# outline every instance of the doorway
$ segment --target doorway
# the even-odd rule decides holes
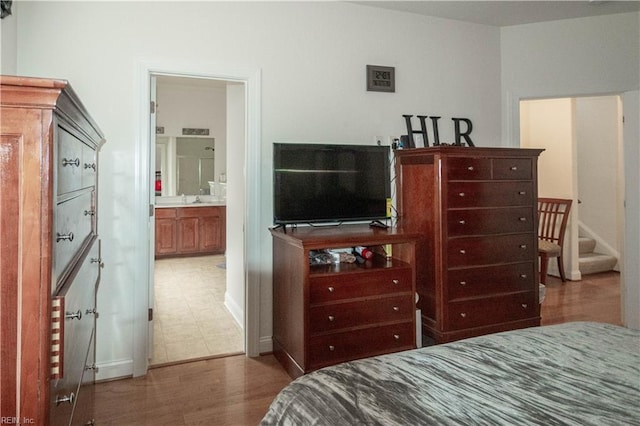
[[[242,195],[227,197],[226,185],[244,188],[242,173],[233,171],[243,169],[243,151],[237,156],[238,147],[244,147],[244,114],[245,84],[241,82],[183,75],[152,74],[151,94],[156,106],[151,135],[150,163],[154,182],[154,240],[164,243],[174,241],[176,246],[174,253],[164,245],[162,252],[151,251],[150,268],[150,298],[153,302],[153,317],[149,329],[149,362],[152,366],[244,353],[244,290],[243,269],[243,244],[229,245],[225,237],[221,247],[209,248],[203,253],[185,254],[182,248],[183,232],[202,244],[207,235],[233,236],[238,225],[232,218],[243,216],[244,206]],[[219,220],[210,220],[209,210],[214,212],[227,211]],[[238,103],[242,112],[238,118]],[[234,146],[227,150],[228,141]],[[174,214],[177,219],[166,219]]]
[[[573,201],[565,243],[565,268],[569,280],[580,280],[584,274],[610,270],[622,258],[624,219],[624,185],[622,119],[622,101],[619,95],[552,98],[520,100],[520,142],[522,147],[537,147],[545,149],[538,162],[539,187],[538,192],[540,197],[568,198]],[[553,261],[550,265],[550,273],[557,276],[557,269]]]

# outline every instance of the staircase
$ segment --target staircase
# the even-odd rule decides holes
[[[611,271],[617,263],[617,258],[610,255],[594,252],[596,241],[590,238],[581,236],[579,239],[579,269],[582,275]]]

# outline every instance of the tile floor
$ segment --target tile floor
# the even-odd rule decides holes
[[[155,271],[154,343],[153,354],[150,364],[154,366],[201,358],[240,353],[244,352],[243,332],[224,305],[224,297],[226,286],[226,270],[217,266],[225,263],[224,255],[180,258],[159,259],[155,261]]]

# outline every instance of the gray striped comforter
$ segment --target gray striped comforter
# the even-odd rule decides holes
[[[553,326],[539,327],[484,336],[457,342],[355,361],[319,370],[295,380],[280,393],[272,403],[261,425],[586,425],[640,425],[640,332],[607,324],[579,322]]]

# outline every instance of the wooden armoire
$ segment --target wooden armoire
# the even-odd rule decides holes
[[[406,232],[416,232],[421,236],[416,249],[416,286],[419,296],[418,307],[421,311],[423,334],[437,344],[484,334],[540,325],[537,238],[537,160],[542,149],[487,148],[450,146],[401,150],[395,151],[396,163],[398,226]]]
[[[93,424],[92,386],[95,378],[95,350],[96,296],[102,264],[97,229],[98,152],[105,139],[67,81],[8,76],[0,76],[0,347],[0,413],[4,422],[19,424],[50,425]]]

